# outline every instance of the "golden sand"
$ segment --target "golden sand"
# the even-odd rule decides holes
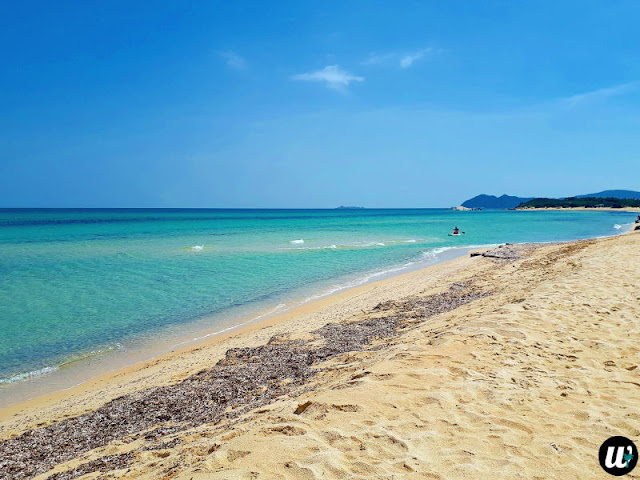
[[[3,410],[0,434],[5,438],[60,418],[90,410],[115,397],[147,387],[177,381],[220,359],[229,347],[263,345],[273,334],[299,338],[327,323],[365,318],[379,302],[423,296],[448,289],[448,284],[471,279],[491,295],[435,317],[381,344],[379,349],[345,354],[319,366],[327,369],[312,380],[304,393],[291,395],[246,414],[231,424],[203,425],[169,436],[166,441],[179,440],[170,448],[143,451],[144,439],[121,439],[55,468],[58,473],[103,456],[132,451],[134,460],[126,469],[90,474],[82,478],[199,479],[371,479],[557,478],[562,479],[606,478],[597,461],[598,446],[609,436],[623,435],[637,442],[640,432],[640,254],[640,234],[634,233],[617,237],[546,246],[515,262],[497,262],[481,257],[459,259],[354,289],[306,306],[259,326],[102,377],[78,388]],[[640,478],[638,469],[626,478]]]

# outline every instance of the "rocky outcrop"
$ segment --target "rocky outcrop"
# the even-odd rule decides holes
[[[480,256],[502,261],[514,261],[522,258],[525,252],[537,247],[540,245],[532,244],[518,244],[516,245],[508,243],[483,252],[471,252],[469,256],[473,257]]]

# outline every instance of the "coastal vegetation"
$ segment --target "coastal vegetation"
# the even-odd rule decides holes
[[[568,197],[563,199],[541,198],[536,198],[520,204],[515,208],[519,209],[550,208],[617,208],[640,207],[640,200],[636,199],[607,197]]]
[[[603,198],[612,197],[619,198],[640,199],[640,192],[631,190],[607,190],[596,193],[580,195],[575,196],[579,198],[586,197],[598,197]]]
[[[621,199],[631,199],[640,200],[640,192],[629,190],[607,190],[596,193],[577,195],[556,199],[558,198],[526,197],[511,196],[504,194],[499,197],[492,195],[481,194],[463,202],[461,206],[469,208],[498,209],[510,209],[519,208],[524,204],[531,201],[536,201],[536,206],[533,208],[545,208],[537,206],[541,201],[563,202],[569,200],[590,198],[598,200],[595,205],[601,204],[602,200]],[[610,208],[622,208],[630,205],[624,205],[621,207],[610,205],[604,205]],[[576,207],[586,206],[581,204]],[[557,205],[558,209],[563,206]]]

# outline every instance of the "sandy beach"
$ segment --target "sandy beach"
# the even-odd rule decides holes
[[[0,428],[0,480],[588,480],[615,477],[640,480],[640,154],[639,1],[604,2],[346,2],[172,1],[152,2],[3,2],[5,50],[0,75]]]
[[[605,478],[596,458],[600,444],[611,435],[623,435],[637,442],[640,432],[639,322],[640,234],[634,234],[562,244],[506,246],[480,256],[466,257],[349,290],[302,307],[249,328],[93,380],[78,387],[0,410],[0,478],[106,478],[175,479],[466,478]],[[640,478],[636,470],[627,478]]]

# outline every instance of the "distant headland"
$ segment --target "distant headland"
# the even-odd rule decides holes
[[[481,194],[462,203],[461,206],[466,208],[473,209],[481,208],[486,209],[509,209],[514,208],[522,203],[533,199],[533,197],[529,198],[510,196],[505,194],[499,197],[492,195]]]
[[[570,197],[559,198],[525,197],[512,196],[504,194],[499,197],[492,195],[481,194],[462,203],[461,207],[454,207],[459,210],[476,209],[521,209],[544,208],[617,208],[640,207],[640,192],[629,190],[606,190],[598,193],[578,195]]]

